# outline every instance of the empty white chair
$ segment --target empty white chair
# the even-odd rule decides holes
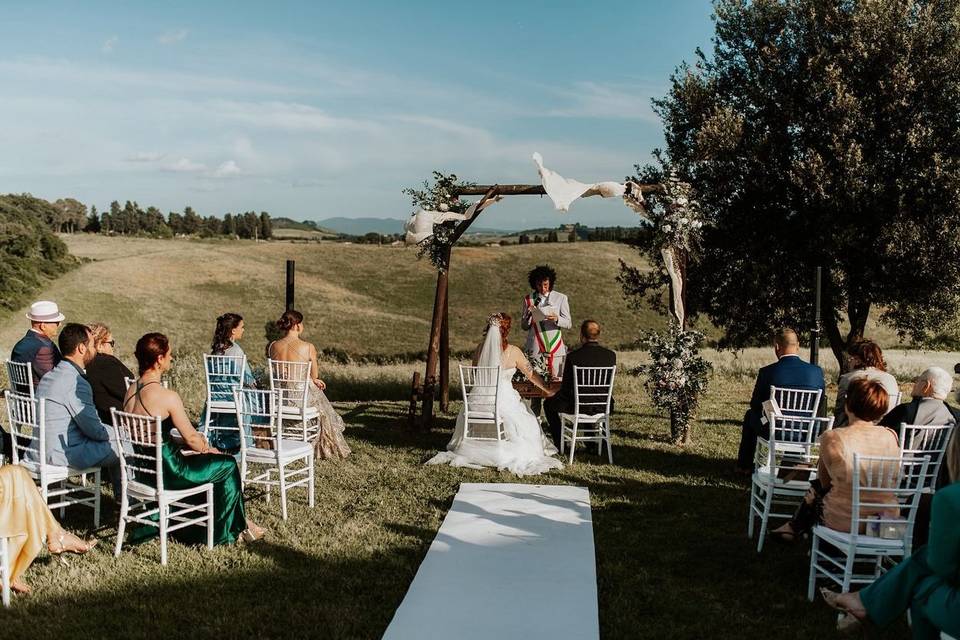
[[[926,458],[905,458],[854,455],[854,465],[852,514],[850,530],[845,532],[820,525],[814,527],[807,596],[810,601],[814,600],[815,583],[818,577],[824,577],[837,584],[842,592],[849,592],[852,584],[870,584],[880,576],[883,559],[902,558],[910,554],[917,508],[929,462]],[[890,498],[896,499],[892,509],[899,511],[897,516],[887,515],[867,518],[862,515],[863,510],[878,512],[891,510]],[[871,567],[867,573],[853,573],[856,565]],[[879,536],[865,535],[869,527],[873,528]]]
[[[303,441],[309,441],[320,432],[320,417],[318,409],[309,403],[309,385],[313,384],[310,375],[310,364],[305,362],[297,362],[268,359],[270,374],[270,390],[281,391],[283,400],[281,408],[282,424],[286,432]]]
[[[12,444],[11,451],[12,462],[25,468],[38,485],[41,495],[51,510],[60,508],[62,517],[64,508],[71,505],[80,505],[92,507],[94,515],[94,526],[99,527],[100,522],[101,472],[100,468],[77,469],[66,466],[58,466],[47,463],[47,449],[45,427],[45,400],[34,398],[21,394],[12,393],[8,390],[4,392]],[[92,476],[92,482],[88,484],[86,476]]]
[[[292,440],[283,438],[280,412],[282,392],[265,390],[239,389],[234,392],[237,409],[237,424],[247,427],[210,427],[216,429],[239,431],[241,475],[244,483],[266,486],[268,501],[272,487],[278,487],[280,494],[282,519],[287,520],[287,491],[298,486],[306,486],[308,491],[308,507],[314,507],[315,479],[313,444],[300,439]],[[267,468],[257,475],[250,475],[249,465],[259,465]]]
[[[606,442],[608,457],[608,462],[613,463],[610,439],[610,423],[611,403],[616,367],[587,367],[573,366],[575,403],[573,414],[560,414],[561,424],[560,454],[563,455],[566,442],[570,442],[569,463],[573,463],[574,455],[577,442],[598,442],[598,455],[602,454],[603,446]]]
[[[748,537],[753,538],[755,522],[758,517],[761,523],[757,547],[757,553],[762,551],[771,518],[790,519],[816,475],[821,434],[832,428],[834,418],[797,417],[774,415],[770,427],[769,438],[759,437],[755,458],[755,470],[752,476],[748,528]],[[775,507],[785,507],[782,511],[774,511]]]
[[[235,414],[236,408],[234,401],[233,390],[243,387],[243,379],[246,362],[246,356],[230,356],[203,354],[206,385],[206,410],[200,427],[201,431],[207,429],[213,414]]]
[[[501,367],[477,367],[459,365],[461,388],[464,404],[464,438],[476,440],[503,440],[505,436],[503,422],[499,414],[499,381],[501,373]]]
[[[945,453],[954,425],[909,425],[901,422],[899,433],[899,440],[902,456],[908,458],[927,458],[930,462],[924,482],[924,490],[934,490]]]
[[[167,540],[169,533],[190,526],[206,526],[208,548],[213,549],[214,502],[212,482],[181,490],[164,489],[163,475],[161,422],[160,418],[121,412],[112,407],[111,413],[114,432],[123,452],[120,459],[121,479],[120,513],[115,551],[115,557],[120,555],[127,521],[160,528],[161,565],[167,564]],[[199,505],[182,501],[193,495],[205,495],[205,501]]]
[[[816,417],[822,395],[822,391],[818,389],[806,389],[770,386],[770,399],[775,401],[781,412],[786,416],[809,417]]]
[[[6,368],[8,376],[10,390],[19,394],[25,395],[31,398],[35,398],[35,392],[31,367],[29,363],[21,363],[12,361],[8,359],[6,362]]]

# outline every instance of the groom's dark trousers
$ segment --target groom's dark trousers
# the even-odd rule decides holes
[[[614,351],[601,346],[594,341],[584,343],[580,346],[568,352],[565,360],[561,386],[557,394],[545,400],[544,407],[546,418],[548,422],[551,437],[555,444],[559,448],[561,436],[561,413],[573,414],[575,401],[575,388],[574,366],[587,367],[608,367],[616,365],[616,355]],[[581,389],[586,393],[594,392],[593,388]]]

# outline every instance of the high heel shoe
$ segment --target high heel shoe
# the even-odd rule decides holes
[[[265,534],[264,530],[255,531],[249,528],[248,528],[241,532],[239,540],[243,541],[245,543],[252,543],[262,539]]]

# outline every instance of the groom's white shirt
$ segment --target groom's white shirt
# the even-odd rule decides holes
[[[573,327],[567,295],[554,290],[541,298],[537,305],[540,309],[551,307],[557,310],[558,321],[554,322],[545,322],[545,330],[568,329]],[[523,299],[521,314],[521,327],[528,332],[524,348],[525,352],[539,353],[539,347],[537,343],[527,307],[526,298]],[[557,351],[557,355],[565,355],[567,351],[564,343]],[[531,299],[535,298],[535,292],[530,292]]]

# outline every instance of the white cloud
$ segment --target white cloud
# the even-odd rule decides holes
[[[103,42],[101,48],[101,52],[107,54],[111,54],[114,50],[115,46],[119,40],[119,36],[113,35]]]
[[[174,162],[167,164],[162,167],[164,171],[183,173],[196,173],[206,170],[206,166],[203,164],[195,162],[185,157],[181,157],[180,159]]]
[[[651,97],[662,94],[656,88],[632,85],[628,86],[593,82],[577,82],[569,89],[560,91],[561,95],[569,105],[549,110],[546,115],[557,117],[575,117],[605,119],[638,119],[659,122],[652,109],[650,101]]]
[[[259,128],[283,130],[294,132],[314,132],[349,129],[371,129],[372,123],[361,120],[333,116],[321,109],[310,105],[293,102],[261,102],[215,101],[212,105],[218,112],[219,117]]]
[[[241,174],[242,172],[240,168],[234,160],[227,160],[219,165],[214,171],[212,175],[217,178],[223,178],[236,176]]]
[[[161,34],[157,37],[157,41],[162,44],[167,45],[176,43],[185,40],[189,33],[188,29],[183,28],[167,31]]]
[[[143,163],[148,163],[155,162],[163,158],[165,154],[153,151],[139,151],[125,158],[126,162]]]

